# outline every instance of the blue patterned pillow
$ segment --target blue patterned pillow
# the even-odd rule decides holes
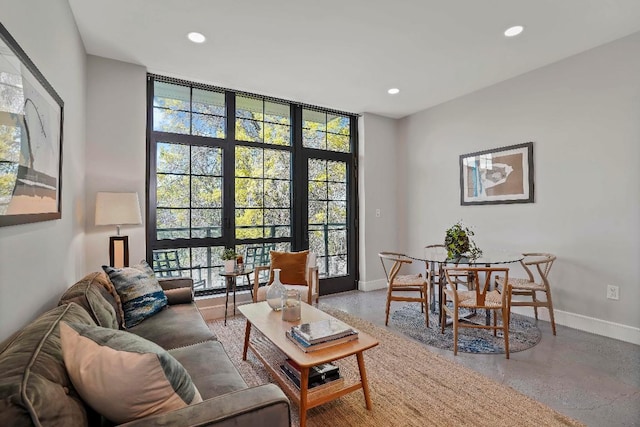
[[[129,328],[134,326],[163,309],[168,304],[167,299],[153,271],[146,261],[142,260],[139,264],[131,267],[117,268],[106,266],[101,266],[109,277],[121,299],[125,319],[125,327]]]

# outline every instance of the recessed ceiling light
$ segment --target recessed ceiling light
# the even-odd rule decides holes
[[[188,39],[193,42],[196,43],[202,43],[206,41],[206,37],[202,34],[197,32],[191,32],[187,34]]]
[[[388,93],[392,95],[398,94],[401,91],[397,88],[392,88],[388,90]]]
[[[513,37],[518,35],[523,32],[524,27],[519,25],[517,26],[513,26],[504,31],[504,35],[507,37]]]

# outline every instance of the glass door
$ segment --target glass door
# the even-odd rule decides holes
[[[352,148],[355,144],[355,118],[304,109],[302,113],[303,135],[303,157],[306,185],[302,186],[307,190],[302,198],[305,212],[303,228],[309,249],[317,255],[321,284],[322,294],[352,290],[357,288],[357,233],[355,216],[356,210],[355,156]]]

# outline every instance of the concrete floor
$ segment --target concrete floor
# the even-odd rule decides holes
[[[453,352],[426,346],[430,350],[487,376],[590,426],[640,426],[640,346],[557,325],[557,335],[553,336],[549,322],[540,321],[538,325],[542,333],[542,341],[531,349],[511,354],[509,361],[502,355],[483,355],[463,353],[454,356]],[[321,302],[384,327],[386,290],[368,292],[353,291],[321,297]],[[403,302],[392,302],[391,310],[397,309]]]

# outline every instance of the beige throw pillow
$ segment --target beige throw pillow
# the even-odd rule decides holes
[[[159,346],[139,336],[123,331],[76,323],[60,322],[60,335],[64,362],[71,381],[82,399],[101,415],[116,423],[123,423],[144,417],[183,408],[190,404],[201,402],[202,398],[185,369],[176,359]]]

